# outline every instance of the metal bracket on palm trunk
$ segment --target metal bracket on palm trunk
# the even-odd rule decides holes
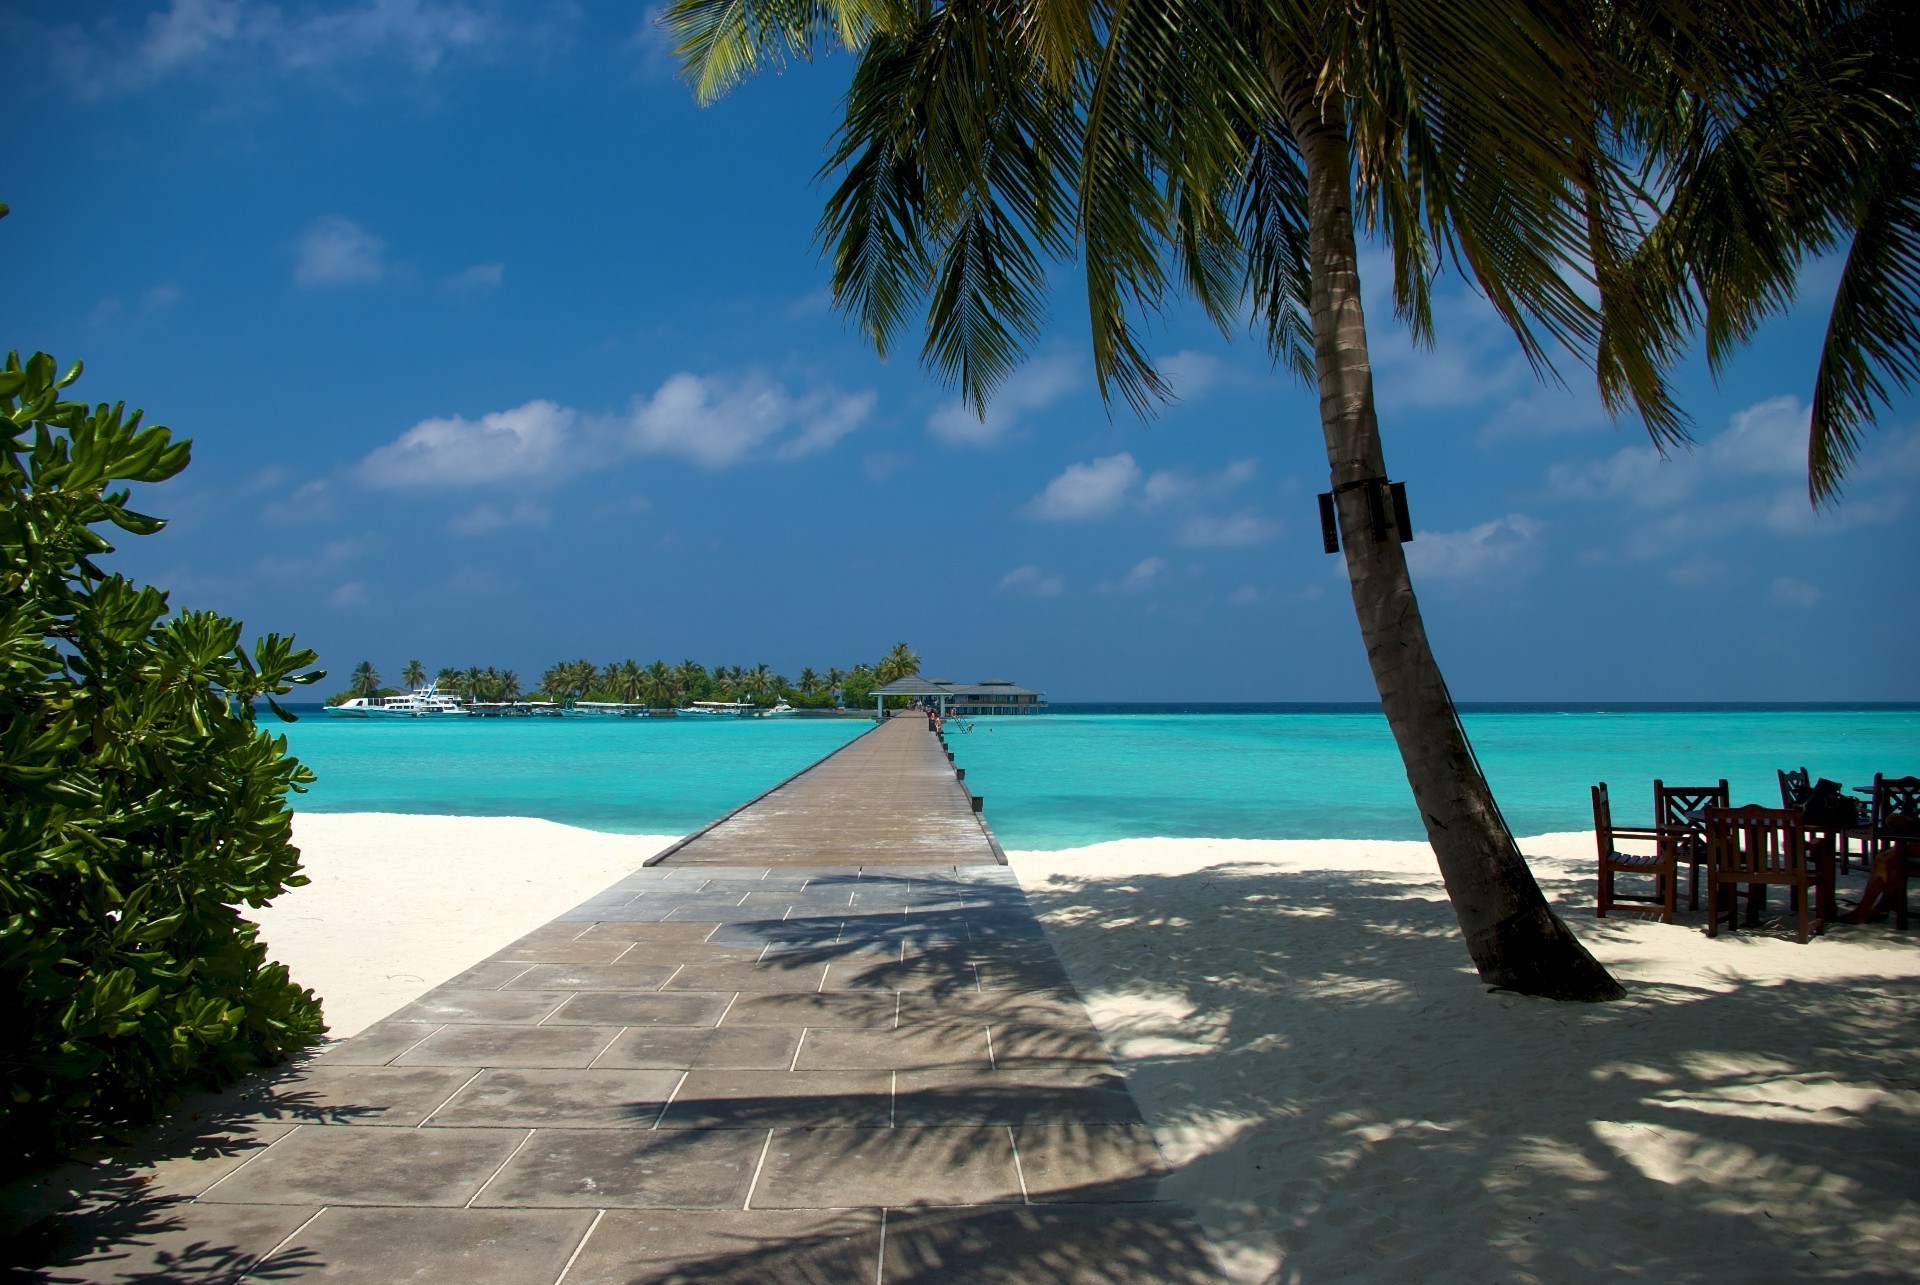
[[[1410,541],[1413,535],[1404,482],[1391,482],[1383,475],[1350,481],[1318,496],[1324,551],[1330,554],[1339,552],[1339,536],[1335,497],[1350,490],[1365,489],[1369,511],[1371,535],[1375,544],[1388,540],[1387,504],[1392,506],[1394,526],[1402,543]]]

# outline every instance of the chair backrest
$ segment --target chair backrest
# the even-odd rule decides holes
[[[1913,776],[1889,778],[1877,773],[1874,780],[1871,808],[1871,823],[1875,837],[1894,835],[1920,835],[1920,777]]]
[[[1711,786],[1666,786],[1660,778],[1653,781],[1654,799],[1654,823],[1656,827],[1686,827],[1697,823],[1701,812],[1708,807],[1725,808],[1729,806],[1729,788],[1725,778]]]
[[[1608,789],[1606,783],[1602,782],[1591,787],[1596,837],[1599,854],[1603,860],[1613,854],[1614,846]]]
[[[1809,770],[1803,766],[1792,771],[1777,770],[1783,808],[1802,807],[1811,788],[1811,780]]]
[[[1735,808],[1709,807],[1705,814],[1708,847],[1714,869],[1735,877],[1734,881],[1766,882],[1769,878],[1803,877],[1807,869],[1803,815],[1798,809],[1770,809],[1758,804]]]

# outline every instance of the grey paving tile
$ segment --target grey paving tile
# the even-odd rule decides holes
[[[615,963],[605,964],[554,964],[535,965],[500,992],[504,994],[519,990],[552,990],[573,991],[596,990],[658,990],[676,970],[671,964]]]
[[[568,989],[455,990],[446,989],[431,992],[395,1013],[392,1021],[461,1024],[537,1024],[569,998],[571,993]]]
[[[850,1208],[884,1206],[986,1204],[1022,1200],[1011,1138],[1004,1127],[864,1129],[829,1128],[776,1130],[752,1198],[754,1208]]]
[[[830,967],[824,990],[896,990],[935,993],[977,993],[978,988],[971,965],[928,965],[919,961],[900,963],[885,958],[837,963]]]
[[[523,962],[483,962],[458,974],[435,989],[466,990],[493,990],[512,980],[525,971],[527,964]],[[496,956],[496,961],[503,956]]]
[[[315,1056],[315,1061],[341,1064],[380,1065],[403,1053],[438,1030],[442,1024],[396,1022],[389,1019],[381,1022],[350,1038],[329,1044]]]
[[[252,1276],[262,1280],[297,1278],[312,1274],[350,1285],[387,1285],[402,1281],[415,1285],[552,1285],[594,1220],[591,1211],[362,1208],[330,1208],[301,1230],[292,1243],[257,1268]]]
[[[1111,1067],[1111,1055],[1093,1027],[1045,1026],[1010,1024],[997,1024],[990,1027],[994,1065],[1001,1070],[1062,1066]]]
[[[1144,1124],[1092,1124],[1053,1120],[1035,1120],[1012,1127],[1029,1199],[1035,1202],[1113,1203],[1154,1201],[1167,1169],[1151,1133]]]
[[[903,1028],[922,1025],[941,1025],[963,1020],[997,1025],[1058,1026],[1093,1029],[1084,1005],[1077,997],[1017,991],[993,991],[970,995],[963,993],[932,996],[902,991],[900,1003],[900,1024]]]
[[[1016,1124],[1036,1120],[1061,1120],[1085,1123],[1140,1123],[1140,1115],[1123,1081],[1117,1074],[1097,1069],[1048,1068],[978,1071],[956,1067],[898,1072],[894,1120],[901,1125]]]
[[[566,1276],[566,1285],[824,1285],[828,1282],[873,1282],[878,1276],[881,1235],[877,1211],[683,1211],[661,1212],[612,1210],[602,1218]]]
[[[802,1070],[870,1069],[899,1070],[944,1066],[964,1066],[983,1071],[992,1067],[986,1026],[976,1025],[934,1029],[865,1031],[859,1030],[809,1030],[801,1043],[795,1069]]]
[[[688,1069],[697,1067],[711,1069],[789,1070],[802,1036],[802,1028],[745,1026],[714,1029],[657,1026],[638,1027],[623,1032],[595,1063],[596,1068],[646,1067]]]
[[[617,962],[626,964],[681,965],[735,964],[756,962],[766,949],[762,945],[742,946],[717,945],[704,942],[683,943],[624,943],[626,951]]]
[[[776,943],[765,948],[764,961],[770,964],[778,964],[793,960],[837,966],[900,962],[902,945],[894,941],[877,940],[868,942],[810,944],[802,943]]]
[[[891,993],[838,992],[830,994],[773,993],[741,996],[727,1012],[722,1026],[800,1026],[830,1028],[884,1029],[895,1026],[897,1001]]]
[[[368,1128],[302,1125],[199,1197],[204,1202],[263,1204],[462,1205],[528,1136],[525,1130]]]
[[[684,1073],[676,1070],[589,1069],[549,1070],[486,1070],[432,1115],[430,1127],[652,1128]]]
[[[609,939],[650,944],[697,943],[705,940],[719,925],[718,920],[704,924],[681,922],[667,923],[608,920],[589,923],[579,935],[578,940],[600,940]]]
[[[579,935],[583,927],[580,923],[564,920],[553,920],[530,931],[516,940],[513,945],[530,944],[540,942],[552,942],[569,940]]]
[[[395,1061],[392,1065],[431,1066],[585,1068],[620,1032],[619,1026],[474,1026],[446,1026]]]
[[[578,939],[517,944],[496,953],[491,960],[505,962],[591,964],[610,963],[627,953],[631,944],[609,938],[595,938],[586,940]]]
[[[775,1071],[691,1069],[658,1124],[661,1129],[704,1128],[759,1129],[794,1126],[884,1127],[891,1122],[892,1073],[883,1071]]]
[[[666,986],[667,991],[785,992],[819,990],[827,972],[827,965],[779,959],[765,963],[688,965],[676,972]]]
[[[732,994],[652,992],[581,992],[574,997],[548,1019],[547,1026],[588,1024],[593,1025],[702,1027],[713,1027],[732,1002]]]
[[[318,1212],[318,1208],[287,1205],[212,1205],[192,1203],[183,1198],[142,1199],[57,1215],[34,1227],[9,1249],[15,1266],[31,1274],[21,1277],[57,1285],[129,1282],[230,1282]]]
[[[150,1198],[190,1197],[199,1195],[294,1130],[298,1122],[211,1118],[199,1127],[157,1140],[139,1149],[131,1159],[133,1175],[143,1194]]]
[[[468,1068],[366,1066],[317,1064],[286,1074],[247,1083],[236,1095],[235,1106],[242,1118],[317,1124],[415,1126],[460,1089],[473,1075]]]
[[[1165,1207],[1047,1207],[921,1211],[892,1214],[888,1217],[883,1281],[918,1285],[1214,1285],[1225,1280],[1195,1222],[1183,1211]]]
[[[770,919],[758,921],[718,924],[708,940],[715,944],[742,946],[754,945],[763,946],[774,943],[823,944],[834,942],[840,936],[840,920],[802,919]]]
[[[768,1135],[754,1130],[678,1130],[656,1131],[542,1129],[521,1149],[475,1202],[476,1206],[701,1209],[742,1208]]]

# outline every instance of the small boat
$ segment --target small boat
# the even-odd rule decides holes
[[[732,717],[753,717],[759,709],[752,701],[708,701],[692,701],[688,706],[676,708],[677,715],[685,716]]]
[[[329,716],[347,718],[423,718],[465,716],[468,712],[454,695],[438,693],[436,683],[405,694],[386,697],[356,697],[336,706],[328,706],[325,711]]]
[[[758,712],[759,717],[790,717],[796,713],[795,708],[783,700],[779,700],[774,706]]]
[[[630,717],[648,717],[650,713],[649,707],[643,704],[620,702],[606,702],[578,700],[572,707],[573,712],[584,715]]]

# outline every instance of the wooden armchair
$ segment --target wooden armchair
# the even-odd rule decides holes
[[[1794,808],[1803,806],[1806,798],[1811,789],[1812,779],[1808,769],[1804,766],[1791,771],[1777,770],[1782,803],[1782,808]]]
[[[1832,900],[1831,884],[1821,879],[1810,861],[1802,813],[1797,809],[1770,809],[1757,804],[1738,808],[1709,808],[1705,815],[1708,850],[1708,937],[1716,937],[1723,912],[1727,915],[1730,928],[1738,926],[1738,892],[1741,885],[1749,887],[1748,924],[1755,922],[1766,888],[1779,884],[1797,893],[1797,940],[1804,945],[1810,936],[1815,894],[1819,894],[1822,928]]]
[[[1862,911],[1870,908],[1875,891],[1884,891],[1889,898],[1898,930],[1907,930],[1909,917],[1907,890],[1911,865],[1920,861],[1920,777],[1888,778],[1876,772],[1873,785],[1868,846],[1871,864],[1870,886],[1862,900]]]
[[[1676,872],[1674,847],[1664,841],[1661,830],[1650,828],[1616,827],[1612,824],[1608,786],[1603,782],[1591,787],[1599,865],[1596,917],[1604,917],[1614,908],[1656,912],[1663,923],[1673,923],[1676,907]],[[1619,874],[1653,877],[1653,895],[1643,896],[1617,890],[1615,880]],[[1655,852],[1648,854],[1621,852],[1616,845],[1621,838],[1655,843]]]
[[[1701,868],[1708,862],[1703,817],[1706,807],[1729,807],[1729,783],[1724,779],[1711,786],[1667,786],[1660,778],[1653,781],[1655,828],[1665,833],[1663,841],[1673,848],[1676,874],[1679,864],[1685,863],[1689,870],[1689,910],[1697,909]]]

